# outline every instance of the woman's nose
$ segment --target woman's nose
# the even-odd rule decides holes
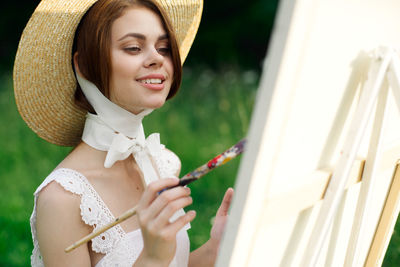
[[[160,66],[162,65],[164,60],[164,56],[160,54],[158,50],[156,48],[152,48],[151,50],[150,48],[146,56],[146,59],[144,63],[145,67]]]

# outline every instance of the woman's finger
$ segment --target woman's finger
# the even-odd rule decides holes
[[[179,179],[177,178],[167,178],[165,179],[161,179],[153,182],[149,184],[143,194],[139,203],[140,207],[146,207],[150,205],[158,195],[158,192],[165,188],[177,185],[179,183]]]
[[[193,200],[190,196],[186,196],[188,197],[183,197],[175,200],[169,203],[165,207],[160,213],[155,220],[155,225],[158,227],[163,227],[168,224],[170,223],[170,219],[177,211],[186,207],[192,204]]]
[[[218,210],[216,215],[219,216],[227,216],[228,214],[229,208],[231,204],[233,197],[234,190],[232,188],[228,188],[226,192],[225,193],[224,197],[220,206]]]
[[[189,211],[184,215],[180,217],[172,223],[171,223],[162,230],[162,235],[166,236],[175,237],[178,232],[187,224],[191,222],[195,218],[196,214],[197,213],[193,210],[192,210],[190,211]]]
[[[150,221],[157,217],[162,210],[171,202],[175,201],[177,199],[189,196],[190,194],[190,189],[188,188],[180,187],[177,187],[170,189],[161,193],[161,194],[157,196],[153,202],[141,212],[140,217],[143,224]]]

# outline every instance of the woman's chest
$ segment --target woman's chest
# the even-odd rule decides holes
[[[143,193],[144,189],[140,175],[128,175],[122,172],[120,174],[116,173],[112,175],[105,175],[89,178],[88,179],[104,204],[110,211],[114,218],[119,216],[129,209],[130,209],[138,204]],[[136,216],[133,216],[120,224],[122,228],[125,232],[130,232],[139,228],[139,224]]]

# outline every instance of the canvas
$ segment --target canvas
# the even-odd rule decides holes
[[[374,102],[370,106],[364,127],[361,131],[360,144],[354,151],[355,159],[348,162],[348,178],[337,202],[335,210],[320,245],[312,242],[320,237],[313,232],[322,221],[318,218],[324,205],[320,199],[327,196],[326,188],[332,175],[337,171],[344,154],[353,143],[348,141],[353,134],[351,130],[358,121],[357,109],[360,105],[363,90],[372,83],[371,73],[377,73],[381,65],[373,63],[379,62],[379,46],[400,48],[400,17],[397,12],[400,8],[400,2],[393,0],[340,0],[336,1],[320,0],[281,0],[264,67],[248,136],[248,147],[242,159],[235,187],[236,191],[227,227],[217,261],[217,266],[344,266],[362,266],[368,256],[392,180],[397,161],[400,157],[400,118],[392,83],[387,82],[386,68]],[[362,198],[368,200],[368,212],[362,214],[362,234],[357,237],[359,225],[354,219],[359,212]],[[368,176],[373,177],[373,187],[367,184]],[[314,261],[311,256],[317,249],[319,254]],[[387,246],[389,236],[382,241]],[[397,213],[397,207],[391,213]]]

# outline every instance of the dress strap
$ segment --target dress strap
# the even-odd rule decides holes
[[[40,190],[52,181],[56,181],[58,183],[67,191],[80,196],[81,198],[80,208],[82,219],[86,224],[92,226],[94,231],[106,224],[114,219],[114,216],[104,202],[84,175],[74,170],[65,168],[61,168],[52,172],[37,189],[35,193],[35,201]],[[108,230],[102,234],[92,239],[92,250],[98,253],[107,254],[114,248],[116,243],[126,234],[120,225],[116,225],[116,226]]]

